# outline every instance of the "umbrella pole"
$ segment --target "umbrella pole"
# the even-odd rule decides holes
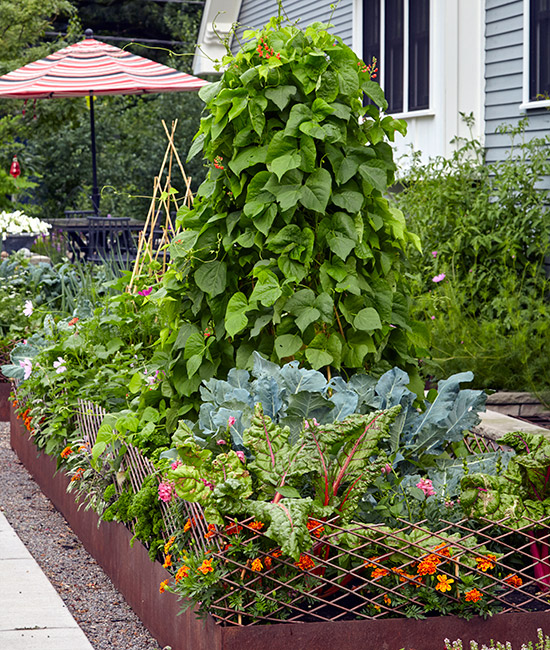
[[[99,206],[100,198],[98,188],[97,175],[96,152],[95,127],[94,104],[94,100],[93,91],[89,91],[90,115],[91,148],[92,160],[92,179],[93,183],[92,192],[92,203],[96,216],[99,215]]]

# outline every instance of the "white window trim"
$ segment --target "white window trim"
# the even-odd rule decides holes
[[[531,38],[530,27],[530,0],[524,0],[523,27],[523,88],[522,90],[523,100],[518,109],[522,112],[535,109],[545,109],[550,108],[550,100],[538,100],[534,101],[529,99],[530,95],[530,42]]]
[[[404,55],[403,59],[404,67],[404,77],[403,98],[404,110],[399,113],[391,113],[395,118],[435,117],[434,103],[435,63],[435,21],[434,16],[435,9],[434,5],[436,0],[429,0],[430,23],[429,34],[429,105],[427,109],[410,111],[408,109],[409,71],[409,0],[404,0]],[[353,34],[353,43],[356,54],[362,59],[363,55],[363,0],[355,0],[355,16]],[[380,11],[380,54],[381,61],[378,62],[379,72],[379,81],[382,88],[384,88],[385,75],[384,66],[385,36],[385,0],[381,0]]]

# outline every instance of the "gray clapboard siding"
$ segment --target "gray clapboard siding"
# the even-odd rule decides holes
[[[341,0],[334,11],[329,5],[334,4],[333,0],[285,0],[283,5],[285,13],[291,21],[299,20],[299,25],[303,28],[314,22],[328,22],[332,14],[330,22],[333,26],[330,31],[336,35],[340,36],[347,45],[352,46],[352,36],[353,0]],[[238,51],[238,41],[242,41],[242,34],[246,28],[260,28],[267,23],[270,18],[278,14],[277,0],[243,0],[238,21],[240,25],[232,45],[232,51]]]

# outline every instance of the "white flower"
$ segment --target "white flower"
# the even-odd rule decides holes
[[[56,370],[56,374],[61,374],[67,370],[66,366],[64,364],[66,363],[64,359],[62,357],[58,357],[57,361],[53,361],[53,366]]]
[[[2,240],[6,239],[8,235],[28,234],[33,235],[46,234],[51,227],[51,225],[37,218],[28,216],[18,210],[10,213],[4,211],[0,212],[0,235]]]
[[[23,368],[24,372],[24,380],[28,379],[30,376],[32,372],[32,363],[30,359],[28,358],[24,358],[23,360],[19,361],[19,365]]]
[[[33,304],[31,300],[26,300],[24,305],[23,314],[28,317],[32,315],[34,308],[33,309]]]

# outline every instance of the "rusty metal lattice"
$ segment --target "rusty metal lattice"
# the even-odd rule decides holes
[[[437,591],[432,584],[431,591],[447,605],[458,605],[465,595],[458,593],[458,581],[470,581],[486,604],[504,613],[550,609],[550,559],[533,558],[533,543],[547,547],[550,542],[550,515],[541,521],[533,521],[519,530],[504,522],[481,521],[477,527],[467,520],[457,523],[442,521],[437,533],[427,529],[424,522],[417,524],[400,521],[402,527],[391,531],[384,527],[353,522],[352,531],[357,543],[351,548],[343,548],[338,541],[342,534],[351,532],[334,521],[315,520],[324,532],[306,555],[310,569],[302,570],[291,559],[273,556],[273,549],[260,551],[256,557],[263,563],[262,570],[252,571],[250,560],[236,559],[229,553],[233,535],[220,531],[217,536],[225,550],[212,551],[222,572],[225,593],[212,604],[210,612],[220,623],[232,625],[252,625],[270,622],[294,622],[373,619],[411,615],[411,607],[423,614],[427,600],[420,587],[427,587],[428,574],[419,577],[419,565],[428,558],[437,558],[437,574],[454,583],[448,591]],[[260,531],[250,528],[251,520],[238,523],[252,535],[245,542],[252,545],[266,536]],[[475,558],[487,558],[488,552],[497,556],[492,572],[482,568]],[[259,592],[266,603],[267,614],[258,613],[257,603]],[[426,548],[425,541],[435,542],[430,550]],[[514,575],[517,587],[509,583]],[[401,562],[393,561],[398,555]]]

